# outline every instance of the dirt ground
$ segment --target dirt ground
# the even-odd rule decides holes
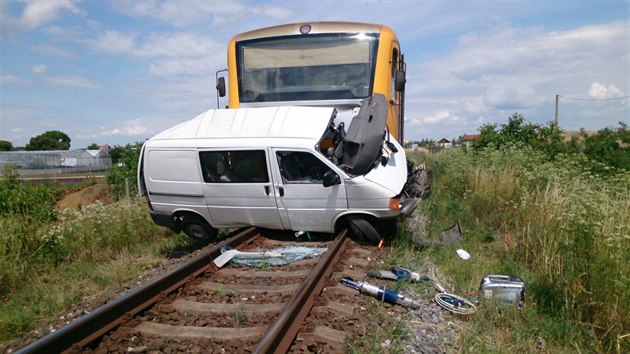
[[[81,210],[85,206],[99,201],[105,205],[113,203],[113,199],[107,185],[99,183],[88,187],[76,192],[68,194],[57,203],[57,209],[62,210],[68,208],[77,210]]]

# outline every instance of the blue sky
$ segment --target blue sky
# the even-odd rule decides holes
[[[30,138],[49,130],[61,130],[70,136],[73,149],[86,147],[90,143],[120,145],[144,140],[163,130],[216,106],[215,72],[226,67],[226,46],[232,36],[252,29],[286,23],[316,21],[345,21],[378,23],[390,26],[398,35],[408,67],[405,121],[406,140],[451,138],[476,133],[481,125],[489,123],[503,124],[516,111],[533,123],[546,124],[554,119],[555,95],[560,95],[559,126],[566,130],[596,130],[630,123],[629,52],[629,1],[398,1],[394,0],[336,1],[158,1],[0,0],[0,140],[8,140],[15,146],[24,146]]]

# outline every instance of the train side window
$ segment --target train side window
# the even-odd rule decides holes
[[[391,66],[391,100],[398,104],[397,100],[395,80],[396,76],[396,71],[398,70],[399,64],[399,59],[398,50],[397,48],[393,48]]]

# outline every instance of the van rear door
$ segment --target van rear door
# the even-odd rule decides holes
[[[201,215],[207,216],[198,167],[194,149],[167,149],[145,148],[143,153],[145,157],[142,167],[145,186],[152,206],[155,211],[172,213],[176,210],[192,210]]]

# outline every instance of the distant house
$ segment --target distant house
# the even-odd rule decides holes
[[[452,142],[445,138],[443,138],[436,142],[437,146],[445,148],[450,147],[452,147]]]
[[[480,136],[481,135],[466,134],[461,136],[460,136],[458,140],[458,145],[470,146],[474,140],[478,139]]]

